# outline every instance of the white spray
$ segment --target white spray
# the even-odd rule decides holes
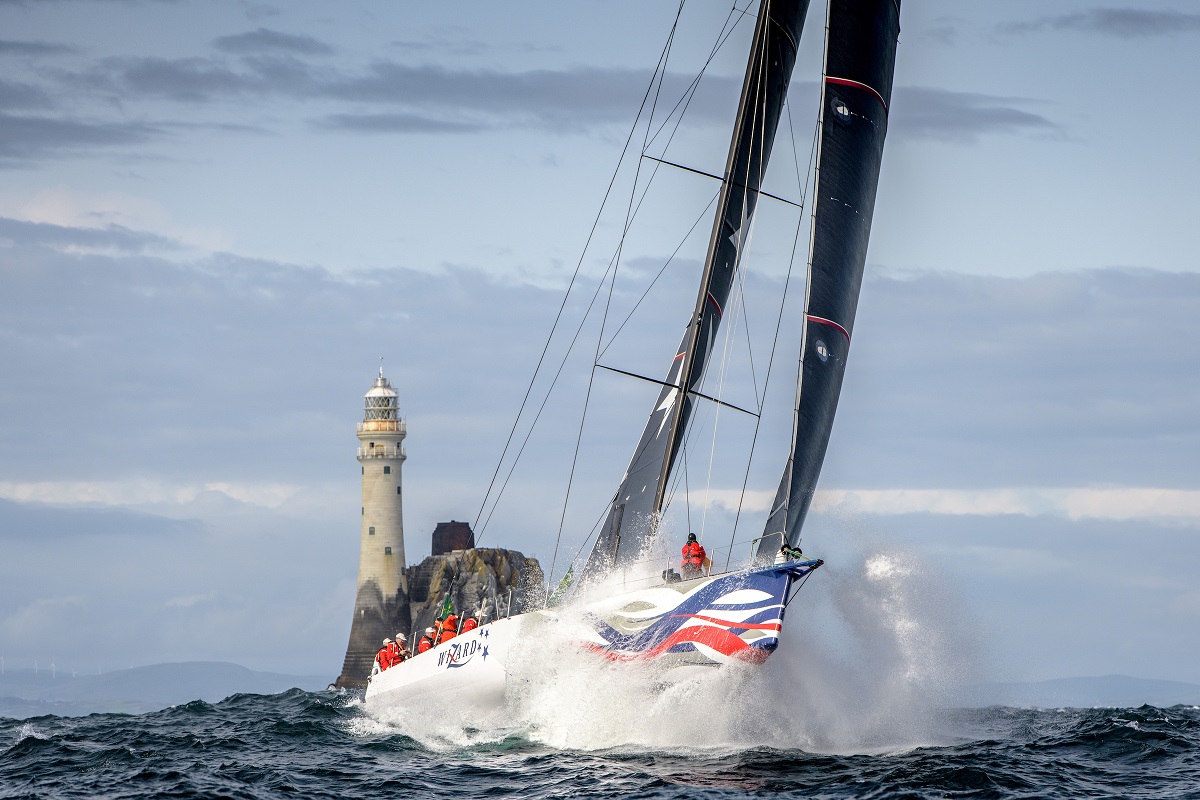
[[[789,607],[779,650],[762,665],[734,664],[669,682],[653,664],[615,663],[579,648],[577,610],[562,608],[559,623],[536,626],[510,656],[507,708],[489,715],[454,702],[454,698],[430,698],[420,706],[365,724],[364,733],[381,723],[435,748],[461,747],[515,736],[560,749],[593,750],[616,748],[643,751],[743,750],[759,747],[838,753],[894,751],[939,741],[937,712],[967,672],[969,641],[935,572],[912,555],[877,549],[859,556],[853,569],[826,567],[816,573]]]

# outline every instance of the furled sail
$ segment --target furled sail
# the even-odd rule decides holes
[[[794,546],[813,496],[830,435],[845,370],[867,250],[887,124],[899,27],[899,0],[831,0],[829,13],[817,177],[813,207],[813,226],[801,360],[801,379],[796,411],[794,448],[786,467],[758,551],[760,558],[772,558],[784,542]]]
[[[617,492],[584,571],[585,576],[634,561],[652,531],[662,507],[671,470],[682,444],[699,388],[734,279],[786,97],[809,0],[762,0],[760,7],[721,192],[695,309],[644,431]]]

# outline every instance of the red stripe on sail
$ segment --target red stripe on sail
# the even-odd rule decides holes
[[[707,297],[708,301],[712,304],[716,311],[719,317],[723,317],[723,312],[720,306],[717,302],[714,297],[711,293],[707,293]]]
[[[887,103],[879,92],[867,84],[849,79],[827,76],[825,82],[849,87],[863,89],[871,93],[881,104],[886,114],[888,111]]]
[[[838,331],[849,341],[850,339],[850,334],[843,326],[831,320],[811,314],[806,314],[807,319],[814,322],[832,327]]]

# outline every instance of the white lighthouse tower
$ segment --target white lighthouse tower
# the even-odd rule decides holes
[[[342,673],[337,682],[338,687],[356,688],[365,686],[374,658],[383,638],[408,629],[410,623],[406,581],[403,532],[401,466],[406,457],[402,443],[406,435],[406,422],[400,415],[397,394],[383,374],[381,365],[378,377],[364,397],[364,417],[357,427],[359,443],[357,458],[361,466],[362,496],[359,571],[354,615]]]

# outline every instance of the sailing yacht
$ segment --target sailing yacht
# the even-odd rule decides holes
[[[801,584],[824,562],[804,557],[797,548],[827,447],[843,379],[864,268],[886,131],[899,27],[899,0],[830,0],[827,15],[806,294],[791,447],[762,534],[753,541],[744,563],[724,565],[717,573],[686,579],[649,555],[662,518],[670,483],[697,406],[723,402],[700,391],[742,259],[746,235],[762,195],[762,183],[785,105],[809,0],[761,0],[724,173],[699,288],[682,340],[668,368],[655,403],[588,556],[562,604],[493,620],[371,678],[365,701],[369,709],[400,705],[426,693],[448,690],[477,704],[502,702],[508,677],[506,666],[522,643],[539,640],[550,625],[584,651],[611,662],[655,664],[664,674],[763,661],[778,647],[785,616]]]

